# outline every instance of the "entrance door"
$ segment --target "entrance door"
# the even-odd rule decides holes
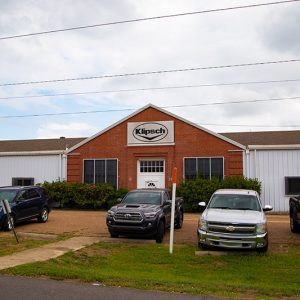
[[[138,161],[137,166],[137,188],[165,188],[165,160],[161,159],[143,159]]]

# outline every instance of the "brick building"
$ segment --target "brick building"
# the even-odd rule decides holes
[[[85,182],[89,183],[106,182],[112,183],[119,188],[124,187],[128,189],[150,187],[167,187],[171,186],[172,171],[175,166],[178,170],[178,184],[185,178],[189,179],[200,175],[207,178],[215,176],[221,178],[234,175],[243,175],[243,161],[245,146],[222,135],[210,131],[153,105],[149,104],[132,114],[93,136],[82,141],[73,147],[69,149],[67,160],[67,181],[72,182]]]

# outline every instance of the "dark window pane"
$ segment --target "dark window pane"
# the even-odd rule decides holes
[[[219,179],[223,179],[223,158],[211,158],[211,177],[215,177]]]
[[[208,158],[198,158],[198,173],[197,175],[207,179],[210,179],[210,159]]]
[[[185,158],[184,162],[185,170],[185,179],[195,179],[197,175],[196,166],[196,158]]]
[[[12,178],[12,185],[15,186],[27,186],[34,185],[34,178]]]
[[[296,195],[300,194],[300,177],[286,177],[285,180],[285,194],[288,195]]]
[[[106,181],[107,183],[111,183],[113,186],[117,188],[117,160],[107,160],[106,163]]]
[[[95,183],[105,183],[105,160],[96,160],[95,163]]]
[[[22,185],[27,186],[34,185],[34,180],[31,178],[25,178]]]
[[[85,160],[84,163],[84,183],[94,183],[94,161],[92,160]]]

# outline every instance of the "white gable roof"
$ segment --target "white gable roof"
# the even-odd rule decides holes
[[[187,120],[169,112],[165,110],[150,103],[143,107],[126,117],[108,127],[92,136],[86,139],[85,139],[68,150],[67,153],[69,153],[94,139],[120,124],[137,115],[143,111],[149,108],[152,108],[157,110],[163,113],[173,117],[201,130],[220,139],[240,148],[244,150],[247,148],[243,145],[238,143],[224,136],[209,130],[205,128]]]

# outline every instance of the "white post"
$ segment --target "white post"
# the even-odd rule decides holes
[[[174,231],[175,211],[175,207],[176,189],[177,171],[177,170],[176,166],[173,170],[173,177],[172,194],[172,198],[171,213],[171,217],[170,234],[170,240],[169,251],[171,255],[173,252]]]

